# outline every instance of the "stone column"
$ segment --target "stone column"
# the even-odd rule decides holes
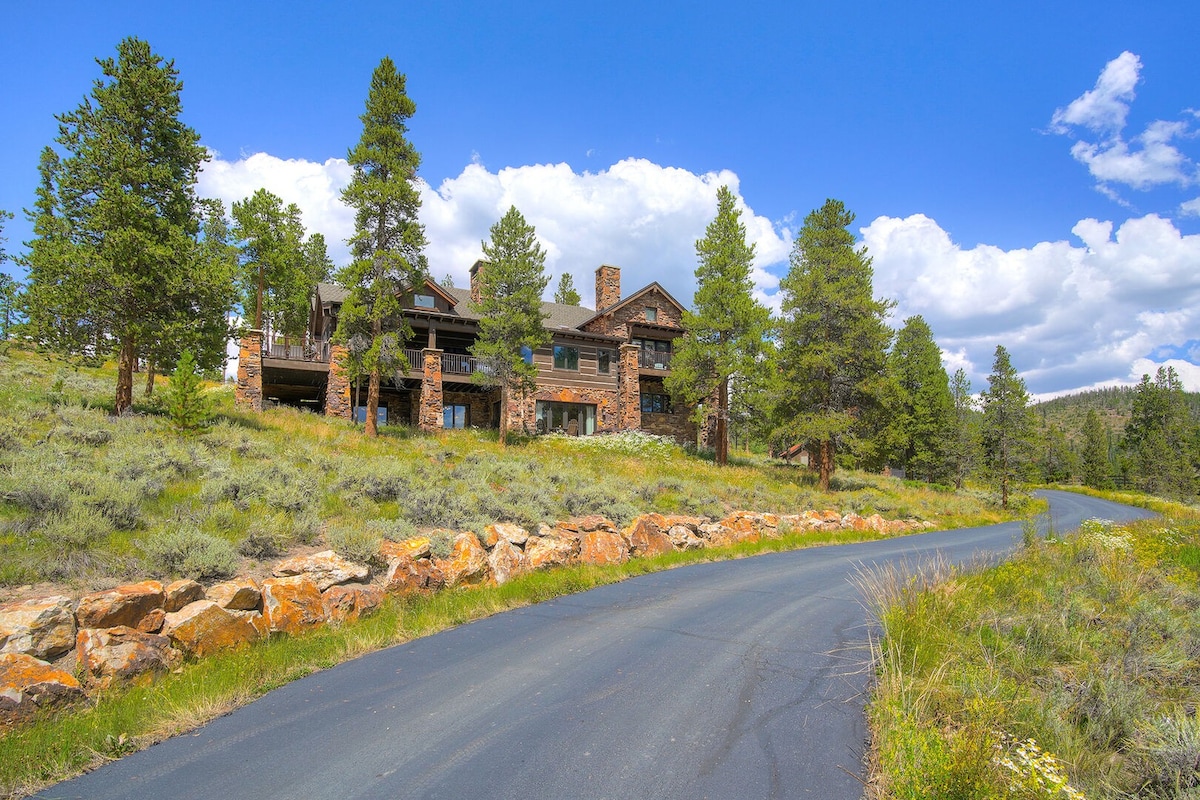
[[[351,398],[351,380],[346,368],[348,349],[343,345],[330,343],[329,368],[325,396],[325,412],[327,416],[351,419],[353,413]]]
[[[618,416],[617,427],[619,431],[640,429],[641,425],[639,372],[639,346],[629,343],[620,345],[618,365]]]
[[[444,428],[443,409],[443,396],[441,350],[427,348],[423,350],[423,370],[418,427],[423,431],[430,432],[440,430]]]
[[[247,408],[260,413],[263,409],[262,357],[263,331],[250,329],[244,331],[240,341],[237,381],[235,392],[235,403],[237,407]]]

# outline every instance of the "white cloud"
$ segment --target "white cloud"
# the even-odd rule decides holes
[[[1181,203],[1180,208],[1180,213],[1185,216],[1200,216],[1200,197]]]
[[[353,233],[354,216],[352,211],[341,202],[340,191],[350,180],[351,168],[345,160],[332,158],[320,163],[297,159],[283,159],[264,153],[258,153],[233,161],[223,160],[219,154],[213,153],[212,160],[206,163],[199,177],[197,191],[200,196],[223,199],[228,215],[234,202],[241,202],[262,187],[278,196],[286,203],[295,203],[301,210],[303,222],[308,233],[319,232],[325,236],[331,259],[340,264],[348,260],[348,249],[344,241]]]
[[[985,380],[996,344],[1004,344],[1034,392],[1051,392],[1129,380],[1135,363],[1163,345],[1180,346],[1194,338],[1200,326],[1200,235],[1184,236],[1169,221],[1154,215],[1127,220],[1114,231],[1113,223],[1085,218],[1072,229],[1083,245],[1052,241],[1009,251],[986,245],[967,249],[956,244],[936,222],[921,214],[902,219],[881,216],[861,231],[874,262],[876,295],[897,299],[896,320],[918,313],[931,325],[949,367],[975,365],[974,382]]]
[[[481,242],[510,205],[515,205],[535,228],[548,255],[547,268],[555,275],[570,271],[586,305],[592,302],[595,268],[604,263],[623,267],[623,288],[628,292],[656,279],[687,306],[694,292],[695,244],[716,211],[716,188],[725,184],[738,193],[738,175],[728,171],[699,174],[638,159],[626,159],[598,172],[576,172],[567,164],[510,167],[491,172],[475,158],[458,176],[445,179],[435,188],[423,184],[420,218],[426,230],[429,267],[436,280],[449,273],[461,285],[467,282],[469,266],[482,254]],[[353,214],[340,202],[340,190],[350,180],[351,170],[343,159],[330,159],[322,163],[281,159],[261,153],[230,162],[217,158],[207,164],[200,180],[200,195],[223,198],[228,206],[262,186],[301,208],[307,230],[324,233],[334,262],[340,265],[349,260],[345,240],[353,233]],[[738,200],[749,237],[758,247],[753,279],[763,300],[778,287],[778,278],[765,268],[786,259],[791,236]]]
[[[1143,375],[1149,375],[1152,379],[1160,367],[1169,367],[1174,369],[1178,375],[1185,391],[1195,392],[1200,391],[1200,366],[1180,359],[1170,359],[1160,362],[1149,359],[1138,359],[1133,363],[1129,375],[1130,382],[1138,383]]]
[[[1071,102],[1067,107],[1056,110],[1051,123],[1054,130],[1060,133],[1068,132],[1071,126],[1081,126],[1097,132],[1117,132],[1124,128],[1130,104],[1135,96],[1135,88],[1140,78],[1141,62],[1138,55],[1125,51],[1106,65],[1093,88]]]
[[[1100,137],[1097,141],[1080,140],[1073,145],[1070,152],[1075,159],[1086,166],[1098,183],[1097,188],[1104,194],[1122,205],[1128,205],[1110,185],[1118,184],[1145,191],[1154,187],[1174,184],[1184,187],[1195,183],[1200,175],[1196,163],[1179,148],[1178,143],[1193,137],[1191,122],[1159,120],[1151,122],[1142,133],[1127,142],[1123,132],[1140,77],[1141,61],[1135,54],[1126,51],[1105,66],[1094,88],[1074,100],[1065,108],[1057,109],[1052,116],[1050,130],[1058,134],[1073,135],[1076,129],[1081,128]]]

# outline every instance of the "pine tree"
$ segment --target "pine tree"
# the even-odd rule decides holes
[[[1100,489],[1109,488],[1111,484],[1108,451],[1107,433],[1095,409],[1091,408],[1087,413],[1082,431],[1084,440],[1082,458],[1082,478],[1085,485],[1092,488]]]
[[[168,415],[176,429],[185,434],[193,434],[208,426],[211,415],[211,404],[204,394],[200,376],[196,372],[195,361],[190,351],[184,350],[172,375],[165,394],[165,402]]]
[[[1130,420],[1125,429],[1124,448],[1132,459],[1138,488],[1148,493],[1172,497],[1189,498],[1196,492],[1196,423],[1188,408],[1181,381],[1173,367],[1159,367],[1153,380],[1146,373],[1136,388]]]
[[[780,330],[780,365],[786,393],[777,407],[777,426],[773,437],[782,443],[804,442],[816,448],[821,490],[828,491],[838,451],[856,446],[863,433],[861,422],[874,418],[872,412],[889,386],[886,359],[892,335],[884,320],[893,303],[872,298],[873,269],[865,247],[855,249],[853,236],[848,229],[855,217],[840,201],[830,200],[807,216],[793,247],[788,275],[781,281],[783,319]]]
[[[0,272],[0,340],[8,340],[10,333],[10,328],[17,314],[17,308],[21,285],[5,272]],[[4,246],[7,240],[3,233],[4,224],[6,220],[13,218],[13,214],[4,210],[0,210],[0,267],[8,258]]]
[[[114,413],[120,414],[131,406],[133,366],[141,349],[164,335],[164,327],[191,304],[196,277],[188,274],[198,228],[194,187],[200,164],[208,157],[195,131],[180,121],[182,86],[173,63],[153,53],[146,42],[130,37],[119,44],[117,58],[99,60],[103,78],[95,82],[91,94],[75,111],[58,116],[62,153],[43,153],[42,178],[34,220],[36,237],[29,258],[31,332],[53,347],[98,355],[114,345],[119,353]]]
[[[544,272],[545,253],[536,240],[535,230],[514,206],[491,228],[489,241],[482,243],[485,264],[477,273],[482,301],[470,305],[480,316],[478,338],[470,350],[479,363],[479,368],[472,376],[472,382],[501,389],[500,442],[507,445],[510,395],[531,392],[536,388],[537,366],[523,355],[551,343],[551,337],[544,325],[540,299],[550,279]]]
[[[364,130],[358,144],[349,152],[348,160],[353,169],[353,178],[342,194],[344,201],[356,211],[355,235],[350,239],[354,261],[338,273],[338,279],[349,291],[339,317],[336,339],[345,344],[363,342],[364,346],[353,354],[368,374],[368,387],[365,432],[368,437],[377,436],[379,391],[383,374],[393,372],[403,360],[402,345],[412,332],[400,313],[400,298],[404,292],[423,285],[428,278],[424,230],[417,218],[421,202],[416,174],[421,158],[406,137],[408,120],[415,112],[415,103],[406,95],[406,79],[386,56],[374,71],[362,121]],[[389,324],[399,324],[399,330],[384,329]]]
[[[978,460],[979,444],[978,415],[975,408],[975,399],[972,394],[970,381],[965,371],[960,367],[955,373],[950,383],[953,406],[952,430],[949,445],[949,462],[956,489],[962,490],[967,478],[972,472]]]
[[[304,233],[300,210],[294,203],[284,206],[281,198],[260,187],[251,197],[232,205],[233,237],[240,242],[238,279],[243,313],[252,317],[254,329],[264,330],[264,326],[274,332],[286,335],[299,335],[308,325],[310,293],[324,270],[323,264],[314,269],[305,250]]]
[[[581,302],[581,296],[575,288],[572,275],[564,271],[560,277],[555,294],[554,302],[559,304],[575,306],[579,306]]]
[[[1028,406],[1029,399],[1025,384],[1011,364],[1009,354],[1003,346],[997,346],[992,372],[989,376],[989,388],[982,393],[983,416],[982,437],[985,468],[1001,492],[1001,508],[1007,508],[1012,485],[1026,476],[1031,464],[1034,439],[1034,422]]]
[[[905,468],[907,476],[932,482],[943,480],[949,473],[950,438],[953,432],[954,399],[951,394],[948,377],[941,361],[941,355],[930,328],[920,315],[908,318],[899,332],[889,358],[892,370],[901,392],[900,407],[888,409],[896,417],[901,433],[900,463]]]
[[[684,311],[682,324],[686,336],[678,340],[672,359],[671,372],[664,381],[665,389],[682,404],[690,407],[716,396],[715,462],[721,466],[727,463],[731,383],[752,383],[758,369],[757,358],[769,325],[769,313],[753,296],[751,270],[755,247],[746,241],[746,230],[732,192],[726,185],[717,191],[717,213],[695,245],[698,263],[695,273],[697,284],[692,311]]]

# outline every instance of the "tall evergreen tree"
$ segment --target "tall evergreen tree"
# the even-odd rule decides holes
[[[1111,481],[1109,477],[1110,473],[1107,432],[1101,421],[1095,408],[1089,408],[1083,427],[1082,480],[1086,486],[1098,489],[1109,488]]]
[[[953,432],[954,401],[945,369],[941,361],[941,354],[928,325],[920,315],[908,318],[899,332],[889,358],[893,374],[899,385],[901,400],[899,408],[889,409],[896,417],[901,433],[900,463],[908,476],[932,482],[943,480],[949,473],[950,438]]]
[[[545,326],[540,299],[550,279],[544,271],[545,253],[536,240],[535,230],[514,206],[491,228],[489,241],[483,242],[484,265],[478,272],[481,300],[470,307],[480,315],[478,338],[470,350],[481,366],[472,376],[472,382],[501,389],[500,442],[506,446],[509,430],[509,404],[511,394],[527,394],[536,388],[537,366],[523,355],[551,343]]]
[[[950,383],[953,408],[952,430],[949,447],[949,455],[950,469],[956,488],[961,490],[977,463],[979,450],[979,425],[971,383],[965,371],[960,367],[955,373]]]
[[[369,376],[365,426],[366,436],[377,437],[379,392],[382,375],[394,371],[403,358],[402,346],[411,333],[401,314],[400,299],[404,292],[422,286],[428,278],[424,230],[418,221],[420,198],[416,175],[421,156],[407,139],[407,122],[415,112],[415,103],[406,95],[406,77],[397,71],[392,59],[385,57],[374,71],[362,121],[364,130],[358,144],[349,152],[348,160],[353,169],[353,178],[342,194],[344,201],[356,211],[355,234],[350,241],[354,262],[339,272],[338,279],[349,291],[341,309],[336,336],[343,344],[361,340],[366,346],[354,354]]]
[[[162,336],[164,327],[189,305],[189,294],[195,287],[189,271],[197,226],[194,187],[200,164],[208,157],[195,131],[180,120],[182,86],[173,63],[153,53],[146,42],[130,37],[119,44],[117,58],[98,60],[103,77],[95,82],[90,96],[74,111],[59,116],[61,156],[44,154],[34,235],[49,237],[43,247],[33,244],[29,267],[31,290],[28,307],[34,333],[46,333],[46,343],[77,351],[82,337],[95,338],[89,346],[97,352],[115,344],[119,356],[114,412],[120,414],[132,405],[132,375],[139,347]]]
[[[581,296],[575,288],[572,275],[565,271],[560,277],[555,294],[555,303],[574,306],[579,306],[581,302]]]
[[[299,209],[293,202],[285,207],[281,198],[260,187],[251,197],[232,204],[232,215],[234,220],[233,237],[240,242],[238,281],[244,315],[252,316],[254,329],[263,330],[265,326],[274,332],[289,335],[299,335],[308,324],[308,298],[319,276],[311,269],[304,241],[304,230]]]
[[[997,346],[992,372],[989,376],[989,388],[982,393],[983,416],[982,435],[984,462],[989,475],[1000,490],[1002,508],[1007,508],[1012,485],[1026,476],[1031,465],[1034,440],[1034,421],[1028,406],[1029,399],[1025,384],[1011,363],[1010,357],[1004,346]]]
[[[18,299],[20,292],[20,284],[7,273],[0,271],[0,340],[8,340],[10,333],[10,328],[17,314]],[[0,267],[9,259],[4,247],[7,240],[3,233],[5,221],[13,218],[13,213],[0,209]]]
[[[828,490],[838,451],[856,446],[863,431],[859,422],[868,419],[889,385],[886,360],[892,334],[884,320],[893,303],[873,298],[873,268],[865,247],[856,248],[853,235],[848,229],[856,217],[839,201],[831,199],[807,216],[791,253],[789,273],[781,282],[783,319],[780,330],[781,375],[787,392],[777,407],[776,439],[789,443],[801,440],[816,449],[821,490]]]
[[[706,229],[705,236],[695,243],[698,265],[695,272],[697,287],[693,301],[694,311],[684,311],[682,324],[686,335],[679,340],[672,358],[672,370],[663,382],[669,393],[684,405],[693,406],[716,396],[715,460],[720,466],[727,463],[731,382],[745,384],[753,380],[758,369],[757,358],[769,325],[769,312],[754,298],[751,271],[755,247],[746,241],[746,230],[732,192],[726,185],[717,191],[717,213]]]
[[[1135,390],[1131,416],[1125,430],[1124,448],[1131,457],[1137,487],[1151,494],[1183,498],[1191,497],[1196,492],[1196,422],[1189,411],[1181,380],[1173,367],[1159,367],[1153,380],[1145,373]]]

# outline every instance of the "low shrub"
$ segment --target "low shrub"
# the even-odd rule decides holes
[[[217,580],[233,576],[236,572],[239,560],[237,551],[229,541],[204,533],[194,526],[187,525],[167,531],[161,531],[140,541],[144,560],[151,574],[162,577],[187,577],[199,580]]]
[[[365,564],[379,561],[381,545],[383,538],[378,531],[369,526],[337,525],[327,529],[325,535],[327,545],[342,556],[352,561]]]

